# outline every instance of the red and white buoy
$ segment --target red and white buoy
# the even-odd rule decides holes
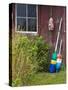
[[[59,54],[58,52],[57,57],[56,68],[56,72],[58,72],[60,70],[62,61],[61,49],[62,43],[62,39],[60,43]]]

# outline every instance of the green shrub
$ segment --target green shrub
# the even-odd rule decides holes
[[[44,40],[42,36],[36,36],[31,38],[30,36],[29,38],[31,41],[31,49],[32,53],[31,51],[32,54],[31,59],[32,57],[32,61],[34,64],[36,72],[40,71],[44,71],[47,72],[49,68],[50,60],[50,48],[51,48],[49,44],[48,46],[48,43]],[[36,66],[35,64],[36,62]]]
[[[34,74],[35,73],[39,71],[48,71],[49,65],[49,59],[50,61],[49,55],[49,51],[50,47],[44,40],[41,36],[29,37],[25,36],[25,35],[23,36],[19,34],[16,34],[12,39],[12,81],[13,81],[12,85],[14,86],[29,85],[30,82],[31,84],[31,78]]]
[[[13,36],[12,43],[12,73],[13,87],[14,85],[17,86],[22,84],[23,85],[28,85],[28,84],[30,80],[29,80],[32,73],[33,75],[33,64],[31,58],[30,47],[31,49],[30,45],[31,46],[30,40],[25,36],[17,35],[16,34],[14,38]]]
[[[65,63],[64,65],[62,62],[61,67],[61,71],[65,71],[66,69]]]
[[[49,67],[50,60],[50,56],[49,53],[50,47],[42,37],[40,36],[41,37],[37,37],[36,40],[36,44],[38,48],[37,51],[37,61],[39,66],[38,71],[48,71]]]

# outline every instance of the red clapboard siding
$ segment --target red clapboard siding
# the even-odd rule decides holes
[[[46,6],[48,7],[44,6],[41,6],[41,4],[38,9],[38,20],[39,28],[38,33],[41,35],[48,41],[48,25],[49,13],[49,9],[48,8],[50,7]]]
[[[62,38],[63,42],[62,48],[63,62],[66,63],[66,7],[60,6],[52,6],[42,5],[38,5],[38,34],[42,36],[43,36],[43,37],[47,42],[53,46],[53,50],[54,50],[56,42],[57,34],[58,33],[59,21],[62,16],[63,19],[62,28],[60,38]],[[48,28],[48,21],[51,16],[53,17],[54,21],[54,23],[55,27],[53,31],[49,31]],[[12,11],[13,15],[12,26],[13,32],[15,29],[15,11],[16,13],[15,8],[15,4],[13,4],[12,8],[13,6]]]
[[[53,50],[54,50],[56,42],[57,36],[59,25],[60,18],[62,17],[63,20],[62,24],[62,28],[60,34],[60,39],[62,38],[63,42],[62,48],[63,62],[66,63],[66,49],[65,51],[66,47],[66,14],[65,16],[66,12],[66,8],[65,7],[57,6],[41,6],[41,4],[38,8],[38,25],[39,23],[38,27],[39,25],[39,30],[38,31],[39,35],[42,35],[46,41],[52,45],[53,46]],[[48,21],[51,15],[52,15],[53,19],[54,19],[54,23],[55,27],[53,31],[49,31],[48,28]],[[59,39],[59,41],[60,44],[60,40]],[[59,48],[59,43],[58,46]]]

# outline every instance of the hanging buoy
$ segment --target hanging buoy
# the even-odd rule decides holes
[[[52,17],[50,17],[48,24],[48,29],[50,30],[54,30],[54,21]]]

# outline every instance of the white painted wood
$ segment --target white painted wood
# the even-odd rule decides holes
[[[36,7],[36,11],[37,19],[37,34],[38,32],[38,4]]]
[[[15,4],[15,31],[17,31],[17,4]]]
[[[61,39],[60,43],[59,54],[61,53],[62,41]]]
[[[58,34],[56,44],[55,48],[55,52],[56,52],[58,44],[60,34],[62,21],[62,16],[60,20],[60,21]]]
[[[26,31],[28,31],[28,5],[26,5]]]

